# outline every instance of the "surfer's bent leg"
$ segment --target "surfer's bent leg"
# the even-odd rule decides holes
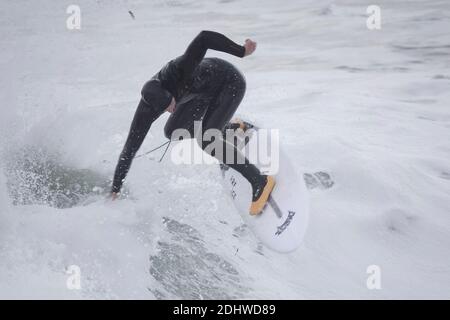
[[[250,182],[255,194],[266,183],[266,176],[262,175],[257,167],[249,162],[249,160],[238,150],[233,142],[229,143],[223,140],[222,154],[216,154],[214,149],[208,150],[207,147],[213,142],[209,141],[204,141],[203,134],[207,129],[216,129],[223,131],[233,116],[245,95],[246,85],[245,79],[241,73],[233,66],[229,63],[224,61],[220,64],[220,73],[226,77],[216,77],[217,83],[210,83],[211,91],[200,94],[194,99],[177,106],[176,110],[169,118],[164,129],[167,138],[172,139],[173,132],[177,129],[187,129],[194,139],[194,121],[202,121],[202,130],[201,135],[196,137],[200,147],[211,155],[215,157],[222,163],[226,162],[226,164],[240,173]],[[231,163],[227,163],[226,159],[234,159]]]
[[[183,129],[187,130],[190,134],[193,139],[194,137],[194,121],[201,121],[208,107],[210,99],[205,95],[199,95],[199,96],[185,103],[181,104],[177,104],[175,111],[171,114],[165,125],[164,130],[165,136],[169,139],[173,139],[172,134],[173,136],[174,131],[179,129]]]
[[[233,142],[229,143],[222,139],[223,147],[223,154],[216,156],[214,148],[206,148],[213,142],[203,140],[203,133],[209,129],[217,129],[222,131],[226,128],[236,111],[244,96],[246,88],[245,78],[236,68],[227,62],[223,61],[221,73],[225,69],[225,79],[222,77],[216,77],[217,83],[210,83],[211,91],[200,94],[192,100],[177,106],[175,111],[169,118],[164,129],[167,138],[172,139],[172,133],[177,129],[185,129],[189,131],[193,139],[194,137],[194,121],[202,121],[202,134],[197,137],[197,141],[204,151],[215,157],[222,163],[225,161],[227,165],[243,175],[251,184],[253,192],[251,214],[258,214],[262,209],[261,205],[257,210],[253,210],[253,204],[258,203],[263,193],[267,191],[268,181],[268,177],[262,174],[256,166],[250,163],[248,159],[238,150]],[[230,163],[225,160],[230,158],[235,160]]]
[[[227,69],[227,74],[220,90],[214,100],[207,109],[203,119],[203,130],[214,129],[224,130],[235,113],[241,102],[245,94],[246,88],[246,82],[244,76],[232,65],[227,62],[223,61],[223,67]],[[220,158],[213,154],[222,164],[224,159],[226,164],[240,173],[249,181],[255,191],[266,182],[266,176],[262,175],[257,167],[249,162],[249,161],[236,147],[233,140],[229,142],[223,141],[223,153]],[[204,151],[211,142],[202,140],[201,146]],[[233,159],[232,163],[227,163],[226,159]]]

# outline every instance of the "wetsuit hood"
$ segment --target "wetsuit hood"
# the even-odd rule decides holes
[[[172,100],[173,96],[165,89],[161,86],[161,82],[156,79],[152,79],[145,84],[142,89],[141,93],[143,101],[154,109],[155,111],[160,112],[164,111],[169,105]]]

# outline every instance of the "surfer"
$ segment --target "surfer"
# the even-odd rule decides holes
[[[170,61],[142,87],[141,98],[136,110],[127,139],[119,158],[115,171],[111,192],[112,200],[116,199],[131,165],[132,161],[152,124],[165,110],[171,113],[164,129],[165,136],[172,140],[172,133],[177,129],[187,129],[194,138],[194,121],[201,121],[203,133],[209,129],[215,129],[224,130],[233,126],[230,121],[244,96],[246,87],[245,79],[239,70],[230,63],[218,58],[204,58],[208,49],[224,52],[242,58],[250,55],[256,50],[256,43],[248,38],[242,46],[234,42],[222,34],[211,31],[201,31],[189,45],[184,54]],[[234,145],[223,141],[224,154],[231,152],[243,161],[237,161],[227,164],[245,177],[252,186],[252,203],[249,211],[252,216],[261,213],[275,184],[274,177],[264,175],[239,152]],[[229,158],[225,156],[220,159],[214,152],[209,153],[207,147],[211,141],[197,140],[202,149],[220,160]]]

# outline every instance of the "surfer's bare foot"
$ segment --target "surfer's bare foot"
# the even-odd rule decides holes
[[[239,127],[240,129],[245,132],[248,128],[246,123],[242,120],[238,118],[234,118],[236,119],[233,119],[233,123],[240,126]]]
[[[229,122],[225,128],[225,129],[229,129],[234,130],[240,129],[245,132],[248,130],[253,128],[253,125],[239,118],[234,118]]]
[[[257,215],[261,213],[268,200],[269,197],[275,185],[275,180],[273,176],[268,176],[267,175],[265,184],[262,185],[254,190],[251,207],[250,208],[250,215]]]

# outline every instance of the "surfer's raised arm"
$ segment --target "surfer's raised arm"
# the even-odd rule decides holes
[[[191,42],[183,55],[179,59],[179,64],[184,72],[184,77],[189,77],[204,57],[208,49],[227,53],[242,58],[251,54],[256,50],[256,42],[249,39],[246,40],[244,45],[240,45],[234,42],[224,35],[220,33],[212,31],[201,31]]]
[[[132,162],[136,154],[143,142],[153,122],[158,118],[161,113],[156,113],[141,100],[135,113],[127,139],[119,158],[113,178],[113,183],[111,191],[114,200],[121,189],[124,180],[130,168]]]

